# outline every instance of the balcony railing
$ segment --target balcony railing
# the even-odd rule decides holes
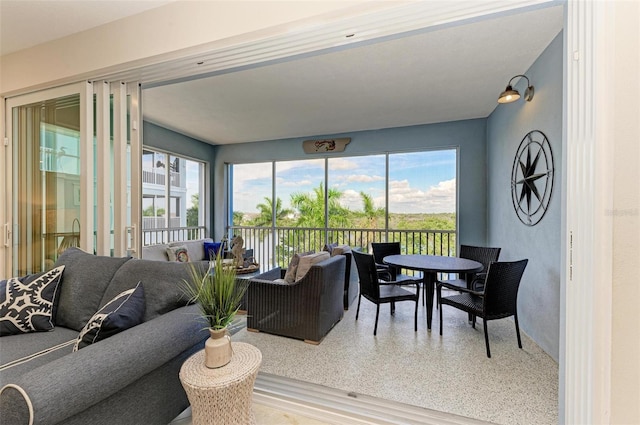
[[[400,242],[402,254],[422,254],[456,256],[456,230],[395,230],[373,229],[332,229],[285,227],[261,227],[233,226],[228,229],[230,235],[239,235],[243,238],[245,249],[252,249],[256,261],[262,265],[286,267],[294,254],[298,252],[312,251],[321,251],[326,243],[336,243],[349,245],[353,248],[359,247],[364,251],[368,251],[370,242]]]
[[[143,246],[158,244],[163,244],[178,241],[196,240],[205,238],[206,230],[205,226],[199,226],[195,227],[177,227],[165,228],[143,229],[142,234],[142,238]]]
[[[166,178],[166,174],[164,170],[162,172],[158,172],[150,170],[142,170],[142,181],[146,184],[165,185]],[[182,178],[180,173],[172,171],[170,171],[170,185],[174,187],[181,187]]]

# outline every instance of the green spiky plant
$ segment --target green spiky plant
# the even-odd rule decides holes
[[[190,263],[189,274],[189,280],[184,280],[184,291],[190,301],[198,304],[202,315],[206,320],[210,328],[216,330],[224,329],[233,322],[247,288],[247,283],[243,280],[239,282],[236,279],[236,271],[234,267],[224,265],[219,252],[214,261],[210,262],[207,270]]]

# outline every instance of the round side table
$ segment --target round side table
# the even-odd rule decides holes
[[[179,376],[192,408],[192,425],[204,425],[255,424],[255,419],[252,409],[252,397],[254,384],[262,359],[261,352],[255,347],[249,344],[240,342],[232,342],[233,354],[230,363],[220,368],[210,369],[205,366],[205,358],[204,349],[193,355],[182,365]]]

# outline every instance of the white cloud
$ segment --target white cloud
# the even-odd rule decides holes
[[[420,189],[412,188],[408,180],[396,181],[390,181],[389,186],[389,203],[391,212],[400,213],[428,213],[455,212],[456,203],[456,180],[453,179],[445,181],[441,181],[437,185],[429,187],[426,192]]]
[[[343,191],[340,199],[340,203],[342,206],[354,211],[362,211],[363,206],[362,201],[360,194],[356,191],[352,189],[348,189]]]
[[[365,183],[377,181],[384,181],[384,177],[383,176],[367,175],[362,174],[358,175],[350,175],[346,177],[346,180],[350,182],[360,182]]]
[[[278,185],[284,187],[297,187],[313,185],[313,182],[309,180],[291,181],[287,181],[283,179],[278,179]]]
[[[351,170],[359,168],[358,164],[355,162],[347,159],[341,158],[332,158],[330,161],[329,171],[338,170]]]

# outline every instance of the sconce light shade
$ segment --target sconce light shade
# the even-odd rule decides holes
[[[524,94],[524,99],[527,101],[531,101],[533,97],[534,93],[534,87],[530,84],[529,80],[526,76],[522,75],[518,75],[511,78],[505,90],[500,95],[498,99],[498,103],[509,103],[513,102],[517,100],[521,97],[518,91],[514,89],[511,84],[514,79],[520,77],[524,77],[527,81],[527,88]]]
[[[508,85],[505,90],[500,95],[498,99],[498,103],[510,103],[519,99],[520,95],[518,91],[513,89],[512,86]]]

